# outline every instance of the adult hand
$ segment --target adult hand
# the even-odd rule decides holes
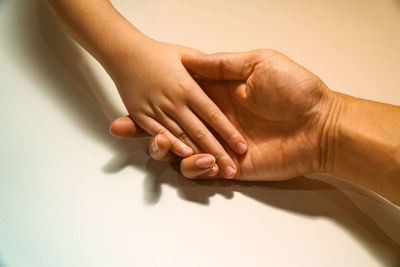
[[[194,55],[182,57],[183,64],[204,84],[203,89],[207,94],[219,107],[245,138],[248,145],[248,152],[241,156],[237,156],[225,146],[239,168],[238,179],[247,180],[279,180],[286,179],[306,173],[325,170],[329,161],[326,149],[327,135],[333,129],[335,113],[334,114],[336,100],[334,95],[318,77],[280,53],[270,50],[259,50],[246,53],[226,53],[210,55]],[[188,177],[196,177],[211,171],[212,156],[205,154],[199,154],[184,159],[181,164],[182,174]],[[158,136],[156,140],[151,140],[150,145],[159,140],[163,141],[163,146],[156,151],[150,150],[152,156],[158,155],[166,155],[169,147],[164,138]],[[208,157],[211,165],[206,168],[199,168],[199,159],[205,162]],[[118,135],[118,127],[114,129],[114,134]]]

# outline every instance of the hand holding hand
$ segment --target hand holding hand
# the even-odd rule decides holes
[[[188,156],[194,152],[206,151],[214,156],[219,166],[225,171],[224,177],[235,177],[237,167],[220,143],[203,122],[221,136],[231,149],[240,154],[246,151],[246,141],[221,111],[209,98],[193,79],[182,64],[181,58],[186,55],[198,55],[202,53],[191,49],[146,39],[140,42],[141,48],[127,49],[127,53],[115,63],[111,63],[108,69],[110,74],[118,88],[121,96],[130,115],[138,125],[151,135],[155,136],[161,133],[166,136],[171,144],[171,150],[181,156]]]
[[[327,132],[330,130],[331,108],[335,101],[335,97],[318,77],[280,53],[270,50],[259,50],[246,53],[227,53],[211,55],[192,55],[183,57],[182,62],[204,84],[203,88],[206,93],[219,107],[245,138],[248,145],[248,152],[242,156],[237,156],[225,146],[240,169],[237,179],[250,180],[279,180],[289,178],[310,172],[324,170],[327,161],[324,146]],[[200,158],[213,158],[206,154],[197,154],[182,160],[181,169],[185,176],[194,177],[209,172],[212,167],[204,168],[199,168],[197,163]],[[169,145],[161,135],[154,140],[162,143],[161,150],[151,154],[159,159],[166,157]],[[118,126],[114,131],[118,136]]]

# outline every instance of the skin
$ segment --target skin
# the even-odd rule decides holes
[[[287,179],[310,172],[328,172],[375,191],[396,204],[400,205],[400,107],[356,98],[330,91],[318,77],[278,52],[270,50],[258,50],[245,53],[226,53],[211,55],[196,55],[184,57],[182,61],[204,87],[205,91],[243,135],[248,143],[248,151],[243,156],[236,156],[225,146],[239,167],[239,174],[234,178],[244,180],[278,180]],[[221,177],[212,155],[202,153],[181,159],[181,173],[190,178],[202,178]],[[176,156],[170,152],[171,144],[163,135],[158,135],[149,142],[149,155],[158,160],[177,160]],[[134,121],[129,117],[115,119],[110,129],[112,134],[119,137],[134,137],[145,132],[136,128]]]
[[[237,166],[221,144],[222,140],[234,151],[238,154],[246,153],[247,147],[246,140],[221,111],[199,86],[185,68],[180,60],[185,56],[202,54],[198,51],[185,47],[160,42],[147,37],[126,20],[107,0],[47,0],[47,4],[71,36],[99,61],[113,80],[126,107],[131,118],[143,129],[151,135],[163,134],[171,144],[171,150],[179,156],[189,156],[200,151],[206,151],[214,156],[225,177],[235,177],[237,170]],[[220,143],[214,135],[213,131],[222,138]]]
[[[248,144],[248,152],[241,157],[227,149],[239,168],[239,173],[235,178],[245,180],[282,180],[320,169],[320,154],[319,143],[327,113],[328,103],[331,97],[329,91],[320,79],[302,67],[276,51],[268,50],[262,50],[248,53],[212,55],[194,61],[187,57],[183,59],[184,64],[198,76],[199,81],[208,95],[221,109],[224,113],[245,138]]]

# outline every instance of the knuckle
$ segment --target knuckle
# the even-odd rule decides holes
[[[175,147],[181,143],[179,142],[180,140],[176,138],[172,138],[171,142],[170,140],[171,144],[171,147],[177,148]]]
[[[163,115],[164,114],[162,109],[161,105],[153,103],[151,108],[152,112],[153,115],[159,117]]]
[[[160,130],[159,130],[157,134],[154,136],[161,135],[162,135],[168,139],[170,143],[171,142],[172,144],[176,143],[174,141],[175,138],[172,138],[172,134],[166,129],[164,128]]]
[[[128,113],[131,114],[129,115],[135,118],[142,116],[147,116],[151,114],[152,114],[152,110],[150,108],[141,106],[130,106],[126,109],[128,109]]]
[[[189,138],[186,133],[183,133],[179,135],[178,138],[180,140],[184,142],[185,141],[189,139]]]
[[[176,97],[176,99],[167,101],[162,105],[163,114],[164,114],[173,118],[177,117],[184,112],[185,112],[185,107],[186,107],[183,102],[183,99],[179,97]]]
[[[171,114],[172,111],[174,111],[174,106],[175,106],[172,102],[172,101],[167,100],[169,101],[166,101],[160,105],[160,110],[161,110],[163,115],[167,114]]]
[[[161,129],[158,133],[158,134],[165,135],[166,135],[167,131],[166,129]]]
[[[186,94],[190,92],[191,92],[191,90],[192,84],[188,81],[185,79],[177,81],[177,86],[179,90],[179,92],[180,92],[185,95]]]
[[[222,152],[218,152],[214,154],[213,154],[215,158],[217,163],[221,164],[222,167],[224,165],[230,163],[230,158],[228,154],[227,155],[225,151],[220,151]]]
[[[216,110],[214,110],[210,112],[209,117],[210,121],[215,124],[219,122],[220,121],[222,116],[220,112]]]
[[[202,129],[198,130],[197,130],[194,135],[195,139],[197,140],[201,140],[205,138],[206,134],[206,132]]]

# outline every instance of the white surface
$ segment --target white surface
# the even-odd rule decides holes
[[[0,267],[144,266],[400,266],[400,213],[398,209],[370,193],[331,177],[315,175],[315,179],[302,178],[280,183],[246,183],[228,182],[198,183],[182,178],[167,165],[149,160],[145,152],[146,141],[114,140],[107,132],[109,121],[125,111],[112,83],[98,64],[76,47],[63,33],[40,1],[0,0],[0,137]],[[400,105],[400,3],[396,1],[299,1],[249,1],[245,6],[243,1],[121,1],[112,1],[142,31],[157,39],[195,47],[207,52],[241,50],[268,47],[282,51],[320,75],[331,88],[354,95]]]

